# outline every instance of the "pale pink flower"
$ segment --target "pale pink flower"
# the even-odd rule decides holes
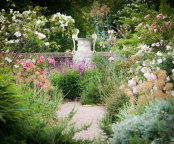
[[[155,75],[152,73],[146,72],[148,73],[144,73],[144,77],[149,81],[150,80],[156,80],[156,75]]]
[[[150,15],[151,14],[147,14],[144,18],[148,18]]]
[[[44,59],[44,56],[40,56],[40,59]]]
[[[158,42],[155,44],[158,48],[160,45],[160,43]]]
[[[143,21],[142,23],[138,24],[138,26],[142,26],[143,25]]]
[[[171,92],[171,96],[174,96],[174,91],[169,91]]]
[[[170,81],[170,77],[168,75],[166,79],[167,82]]]
[[[153,29],[150,27],[147,29],[150,31]]]
[[[133,87],[133,93],[136,94],[138,93],[138,91],[136,87]]]
[[[132,20],[135,20],[136,18],[137,17],[132,17]]]
[[[161,19],[163,16],[162,12],[160,15],[159,13],[156,17],[158,18],[156,19]]]
[[[22,59],[23,57],[23,55],[21,54],[19,54],[18,58]]]
[[[108,30],[108,34],[113,34],[114,32],[114,30]]]
[[[166,45],[166,50],[170,50],[171,48],[171,46],[170,45]]]
[[[111,62],[114,61],[114,57],[109,57],[109,59],[107,59]]]
[[[132,79],[133,80],[129,80],[128,83],[129,87],[132,87],[136,86],[136,82]]]
[[[102,48],[106,48],[107,47],[103,44],[102,43]]]

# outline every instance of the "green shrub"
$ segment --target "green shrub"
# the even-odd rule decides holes
[[[28,143],[47,144],[75,144],[84,143],[89,144],[93,142],[93,140],[83,140],[81,139],[77,140],[73,139],[75,133],[79,132],[83,130],[87,130],[87,128],[89,128],[91,124],[87,125],[84,124],[84,125],[79,128],[76,128],[74,122],[70,122],[72,118],[76,112],[75,109],[72,109],[68,116],[67,116],[63,119],[58,119],[55,123],[44,126],[37,128],[37,131],[34,133],[33,138],[28,141]]]
[[[128,114],[125,119],[120,122],[114,123],[112,126],[114,133],[110,139],[110,143],[113,144],[120,144],[125,143],[129,144],[131,138],[131,142],[136,141],[136,139],[142,143],[144,143],[148,141],[152,142],[153,141],[157,141],[158,138],[161,144],[162,143],[169,143],[170,141],[174,136],[172,131],[174,130],[174,122],[173,124],[174,116],[174,107],[171,103],[171,102],[161,99],[162,100],[157,100],[145,108],[145,112],[143,114],[139,115],[134,115]]]
[[[118,87],[115,87],[111,93],[110,96],[106,97],[104,100],[104,104],[108,113],[108,114],[112,116],[112,121],[114,121],[118,120],[118,118],[116,114],[118,114],[119,110],[124,106],[127,101],[128,103],[128,98],[121,90],[120,91]]]
[[[85,71],[82,79],[80,83],[81,87],[81,101],[80,99],[81,104],[94,104],[101,103],[100,94],[98,88],[98,80],[100,79],[101,75],[100,71],[98,69],[92,70],[94,69],[89,70],[91,69]]]
[[[12,75],[9,73],[4,73],[3,75],[3,69],[0,69],[0,74],[1,72],[0,79],[0,138],[0,143],[6,143],[13,142],[13,143],[17,142],[17,141],[22,143],[23,140],[19,137],[22,131],[20,129],[20,125],[19,125],[23,120],[27,114],[28,112],[24,106],[24,98],[19,92],[19,87],[13,83]]]
[[[102,131],[103,135],[105,136],[107,140],[110,138],[111,134],[113,134],[112,125],[113,119],[112,121],[112,116],[107,113],[106,113],[102,119],[102,120],[99,121],[99,126]]]
[[[79,86],[80,78],[79,80],[80,76],[80,75],[78,71],[76,70],[66,70],[66,72],[65,73],[55,72],[57,73],[52,73],[50,77],[50,82],[51,80],[52,85],[56,87],[57,86],[62,90],[63,94],[65,97],[66,98],[72,99],[77,97],[80,96],[80,84]]]

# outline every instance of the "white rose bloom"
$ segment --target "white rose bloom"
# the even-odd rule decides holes
[[[31,62],[34,63],[37,61],[34,59],[33,58]]]
[[[39,25],[42,21],[41,20],[37,20],[36,23],[36,25]]]
[[[15,68],[18,68],[20,66],[18,65],[14,65]]]
[[[37,31],[35,31],[35,34],[38,35],[39,40],[40,39],[43,39],[47,36],[45,34],[41,33],[40,33]]]
[[[155,54],[158,56],[162,56],[163,54],[159,51]]]
[[[5,57],[5,60],[9,62],[10,64],[12,61],[13,60],[7,57]]]
[[[45,46],[49,46],[50,45],[48,41],[47,43],[46,41]]]
[[[15,43],[15,41],[14,40],[10,40],[5,43]]]
[[[20,37],[21,35],[22,34],[18,31],[13,34],[17,37]]]
[[[158,70],[160,70],[160,68],[158,67],[155,68]]]
[[[162,63],[162,59],[159,59],[157,60],[158,64]]]

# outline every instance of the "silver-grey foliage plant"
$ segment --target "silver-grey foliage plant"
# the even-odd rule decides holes
[[[128,115],[124,121],[113,123],[112,128],[114,132],[112,136],[109,140],[111,144],[129,144],[131,140],[138,136],[138,141],[142,143],[155,141],[159,138],[161,142],[165,142],[165,143],[170,141],[174,135],[171,131],[174,131],[174,106],[169,102],[165,100],[157,100],[153,103],[152,103],[148,106],[146,108],[144,113],[140,115]]]

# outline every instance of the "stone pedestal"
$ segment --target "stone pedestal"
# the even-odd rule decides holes
[[[94,39],[88,38],[78,38],[77,43],[78,41],[78,45],[77,50],[74,55],[73,60],[80,62],[80,61],[84,60],[88,63],[90,63],[92,55],[93,55],[93,53],[91,49],[92,41]]]
[[[95,33],[94,35],[93,33],[92,38],[78,38],[75,36],[73,36],[74,49],[73,52],[74,53],[73,60],[77,61],[75,62],[80,62],[85,60],[88,64],[89,63],[91,62],[91,58],[95,50],[95,42],[97,37]],[[75,41],[74,37],[76,37],[76,40],[78,44],[77,45],[77,50],[75,51],[76,46],[75,45]],[[93,51],[92,48],[92,41],[93,43]]]

